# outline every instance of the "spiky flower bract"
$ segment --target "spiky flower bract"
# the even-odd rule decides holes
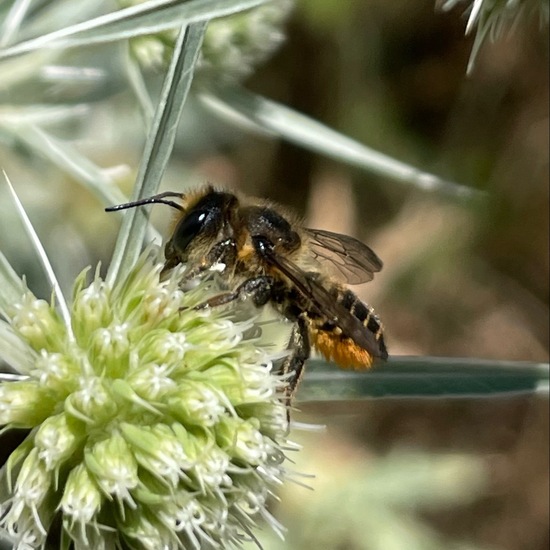
[[[29,429],[28,437],[11,454],[0,475],[0,529],[15,542],[15,549],[44,548],[45,542],[59,537],[62,549],[72,541],[75,548],[195,549],[234,547],[250,536],[257,518],[263,515],[275,528],[279,528],[264,507],[272,486],[284,478],[283,449],[288,426],[286,412],[276,393],[282,382],[271,370],[274,350],[259,346],[253,320],[231,320],[232,312],[196,311],[192,307],[204,299],[213,283],[203,282],[186,293],[180,289],[177,272],[163,282],[158,277],[162,266],[150,252],[143,254],[135,268],[111,288],[97,273],[87,287],[85,272],[76,281],[72,300],[70,331],[51,305],[28,292],[12,308],[2,328],[12,331],[26,358],[13,366],[25,377],[0,384],[0,426]]]
[[[283,26],[294,4],[293,0],[277,0],[252,9],[210,22],[206,31],[198,63],[196,78],[205,78],[226,84],[240,81],[247,76],[260,64],[270,57],[284,40]],[[131,50],[144,67],[161,67],[167,65],[172,55],[177,33],[172,30],[154,34],[138,37],[131,40]],[[126,7],[142,3],[145,0],[118,0],[119,4]]]
[[[548,25],[550,14],[550,6],[548,0],[472,0],[470,4],[468,22],[466,28],[467,34],[476,29],[476,33],[468,68],[468,73],[472,70],[481,47],[487,38],[494,41],[500,38],[504,32],[514,29],[522,19],[538,18],[541,26]],[[443,0],[439,3],[442,10],[450,10],[460,3],[464,3],[464,0]]]

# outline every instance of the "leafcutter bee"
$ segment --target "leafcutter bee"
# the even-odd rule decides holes
[[[246,297],[258,308],[270,302],[278,312],[294,323],[289,344],[291,351],[282,364],[282,372],[289,376],[288,401],[293,397],[312,347],[343,368],[367,369],[377,360],[386,360],[388,355],[381,322],[371,307],[363,302],[342,283],[357,284],[369,281],[382,267],[382,262],[370,248],[355,238],[327,231],[303,227],[296,217],[268,201],[243,196],[207,186],[190,193],[166,192],[144,199],[107,208],[112,211],[156,203],[169,205],[178,211],[172,235],[165,245],[164,274],[180,264],[186,264],[186,274],[195,277],[216,268],[228,290],[211,298],[198,307],[217,307]]]

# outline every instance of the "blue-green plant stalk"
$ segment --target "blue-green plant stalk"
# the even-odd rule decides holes
[[[181,270],[161,282],[159,275],[163,265],[155,248],[144,252],[133,269],[110,286],[100,277],[98,269],[88,285],[86,271],[77,278],[69,306],[69,327],[51,303],[36,298],[28,289],[5,309],[5,320],[0,320],[0,354],[20,376],[0,382],[0,426],[29,429],[28,435],[0,471],[0,529],[18,549],[43,548],[58,518],[62,549],[72,541],[76,549],[93,548],[179,549],[230,548],[251,537],[258,518],[266,519],[277,531],[281,528],[265,509],[271,490],[285,478],[284,453],[288,428],[286,410],[277,397],[285,382],[273,372],[272,361],[281,351],[260,343],[254,319],[237,320],[231,311],[197,311],[192,308],[212,292],[215,282],[204,281],[186,293],[180,288]]]

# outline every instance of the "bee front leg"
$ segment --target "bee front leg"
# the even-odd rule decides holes
[[[285,402],[289,411],[295,394],[302,377],[305,363],[309,357],[311,348],[309,336],[309,328],[307,320],[303,314],[298,317],[298,319],[292,331],[289,346],[292,350],[291,354],[284,360],[281,369],[283,374],[292,373],[285,391]]]
[[[236,263],[237,255],[236,242],[232,239],[226,239],[213,246],[206,256],[197,265],[189,266],[183,275],[184,281],[190,281],[209,272],[217,271],[222,272],[226,269],[231,268]]]
[[[237,300],[243,300],[249,297],[257,308],[266,304],[271,298],[273,290],[273,278],[268,276],[258,276],[245,281],[233,291],[217,295],[195,306],[194,309],[203,309],[207,307],[217,307],[231,302]]]

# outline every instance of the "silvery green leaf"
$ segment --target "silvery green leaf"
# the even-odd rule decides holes
[[[5,47],[17,33],[24,18],[33,0],[15,0],[11,7],[0,28],[0,47]]]
[[[27,373],[32,367],[34,358],[31,348],[17,335],[9,324],[0,319],[0,358],[19,373]]]
[[[164,81],[163,88],[142,158],[133,195],[134,200],[154,194],[157,190],[169,160],[173,147],[179,120],[190,88],[206,25],[202,23],[182,29],[177,39],[171,63]],[[147,225],[147,219],[142,210],[138,208],[126,210],[107,277],[110,282],[116,280],[119,271],[125,271],[133,265],[140,252]]]
[[[115,204],[123,202],[127,199],[107,174],[82,154],[68,142],[59,139],[48,133],[36,125],[21,123],[11,129],[17,139],[50,160],[60,168],[74,177],[84,185],[106,204]]]
[[[263,4],[268,0],[151,0],[141,4],[106,14],[14,45],[0,52],[0,59],[10,57],[43,48],[66,48],[127,39],[138,36],[156,33],[194,23],[204,22],[214,18],[230,15]]]
[[[19,299],[24,291],[24,285],[22,281],[13,269],[10,264],[0,250],[0,314],[5,315],[9,305]]]
[[[309,361],[308,370],[298,395],[299,401],[343,401],[374,398],[466,398],[535,393],[548,394],[549,364],[507,361],[487,360],[471,358],[405,357],[396,356],[368,370],[360,372],[340,369],[335,365],[319,360]]]
[[[126,54],[125,66],[129,83],[133,92],[137,99],[144,120],[147,128],[150,129],[154,115],[154,108],[152,100],[147,89],[139,63],[133,58],[127,47]]]
[[[229,119],[231,123],[243,121],[246,129],[254,129],[261,133],[279,137],[302,147],[376,174],[407,184],[425,191],[436,192],[457,198],[467,199],[483,196],[481,191],[445,180],[433,174],[427,173],[412,166],[368,147],[334,130],[311,118],[283,105],[247,91],[239,87],[229,87],[205,91],[199,96],[207,108],[222,118]]]
[[[69,308],[51,264],[48,258],[44,248],[11,183],[5,171],[4,176],[13,199],[16,209],[23,224],[23,226],[34,248],[39,260],[50,283],[53,292],[57,300],[58,306],[69,337],[73,337]]]

